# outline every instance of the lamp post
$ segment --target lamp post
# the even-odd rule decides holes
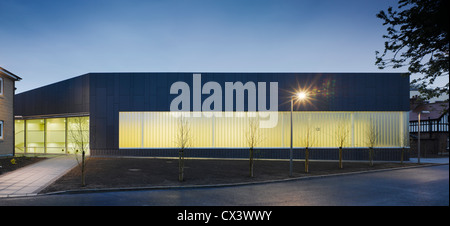
[[[421,111],[420,113],[419,111],[418,118],[418,164],[420,164],[420,141],[421,137],[420,139],[421,131],[421,114],[428,114],[431,112],[427,111]]]
[[[291,122],[291,127],[290,146],[290,169],[289,176],[292,176],[293,174],[293,104],[294,98],[296,98],[301,101],[307,97],[307,93],[305,92],[299,92],[301,93],[297,93],[295,96],[291,97],[291,117],[290,124]]]

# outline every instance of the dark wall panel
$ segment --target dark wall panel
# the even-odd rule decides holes
[[[89,112],[89,80],[88,75],[83,75],[74,78],[59,82],[15,95],[15,100],[14,107],[15,115],[26,116],[46,115],[63,114],[70,114],[85,113]]]
[[[269,100],[269,82],[278,82],[279,111],[290,111],[289,97],[291,92],[301,87],[308,88],[313,95],[313,99],[309,105],[304,105],[295,109],[305,111],[409,111],[409,78],[396,73],[327,73],[323,74],[317,73],[202,73],[202,85],[210,81],[218,82],[222,88],[222,103],[225,104],[225,82],[239,82],[245,83],[251,81],[257,86],[257,82],[267,82],[267,100]],[[178,95],[170,95],[170,86],[177,81],[185,81],[191,87],[191,107],[193,102],[192,98],[193,86],[192,81],[194,73],[90,73],[90,97],[91,135],[96,137],[91,145],[92,149],[118,149],[118,115],[120,111],[169,111],[171,101]],[[206,98],[210,95],[202,95],[202,101]]]
[[[228,149],[223,149],[217,148],[213,149],[199,148],[193,148],[191,149],[186,149],[184,153],[185,157],[202,158],[232,158],[249,159],[249,150],[244,148]],[[97,156],[109,155],[107,156],[142,156],[165,157],[178,157],[179,154],[177,149],[122,149],[119,151],[112,149],[103,149],[99,150],[94,150],[90,153]],[[401,148],[376,148],[374,151],[374,161],[401,161]],[[289,149],[283,148],[285,149],[255,149],[256,153],[255,159],[289,159],[290,153]],[[338,160],[339,158],[338,149],[328,148],[324,149],[318,148],[314,148],[309,150],[309,158],[313,160]],[[344,162],[350,160],[357,160],[361,161],[365,160],[369,161],[369,156],[368,149],[360,148],[349,148],[343,150],[343,156]],[[305,149],[294,148],[293,151],[293,160],[305,159]],[[409,151],[404,153],[404,161],[408,161],[410,157]]]

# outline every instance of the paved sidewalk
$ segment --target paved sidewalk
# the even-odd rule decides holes
[[[5,197],[37,195],[36,194],[40,191],[63,175],[78,164],[74,156],[68,155],[53,157],[36,163],[2,175],[0,177],[0,198]]]
[[[449,163],[449,159],[448,157],[444,157],[442,158],[421,158],[420,161],[422,163],[429,163],[444,164]],[[410,158],[410,161],[408,162],[416,163],[418,162],[418,158]]]

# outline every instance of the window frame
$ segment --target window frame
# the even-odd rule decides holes
[[[4,81],[2,77],[0,77],[0,96],[3,96],[4,90]]]
[[[4,138],[4,121],[2,120],[0,120],[0,140],[3,140]]]

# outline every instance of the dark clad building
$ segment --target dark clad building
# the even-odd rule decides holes
[[[93,155],[177,156],[176,147],[169,141],[176,131],[172,129],[153,131],[155,120],[168,120],[167,129],[177,123],[168,117],[171,103],[179,94],[171,94],[170,89],[173,84],[182,81],[190,87],[190,110],[193,111],[194,91],[193,73],[90,73],[15,95],[15,109],[18,120],[23,120],[24,135],[27,129],[26,120],[34,120],[41,119],[43,133],[46,140],[39,142],[27,142],[25,137],[23,143],[16,143],[16,151],[21,148],[25,152],[31,152],[30,145],[34,145],[39,151],[53,153],[48,150],[70,149],[68,137],[52,143],[46,129],[51,128],[45,120],[55,118],[88,117],[89,125],[90,151]],[[299,137],[304,132],[301,121],[303,116],[312,118],[308,121],[318,122],[314,125],[318,142],[316,146],[317,152],[312,154],[311,158],[336,159],[337,152],[331,138],[334,128],[329,125],[317,126],[325,120],[330,120],[328,124],[346,119],[352,138],[348,143],[348,158],[357,159],[365,159],[365,145],[362,137],[365,133],[362,129],[367,121],[376,121],[379,138],[379,152],[378,159],[398,159],[400,147],[408,145],[402,139],[408,132],[408,123],[409,100],[409,78],[397,73],[199,73],[201,77],[200,88],[210,81],[221,86],[222,111],[226,110],[226,83],[255,84],[257,95],[261,90],[257,84],[266,83],[265,107],[271,106],[269,83],[277,83],[278,105],[278,123],[276,128],[264,132],[269,137],[261,147],[261,158],[288,158],[288,150],[290,101],[293,93],[301,89],[307,90],[310,97],[309,103],[295,104],[294,109],[294,124]],[[198,126],[194,121],[193,125],[195,132],[212,127],[211,132],[201,132],[207,135],[193,135],[201,137],[195,140],[189,155],[195,157],[246,157],[248,153],[243,141],[228,141],[246,126],[235,119],[220,119],[204,118],[203,122],[211,124]],[[243,97],[236,97],[236,91],[233,98],[245,98],[245,111],[249,111],[249,90],[245,90]],[[294,142],[297,158],[302,158],[302,144]],[[238,123],[233,132],[225,133],[225,127],[231,123]],[[149,142],[150,138],[160,134],[167,135],[154,142]],[[202,104],[211,94],[200,94]],[[58,131],[67,133],[68,129],[62,125]],[[395,139],[383,137],[382,133],[387,133]],[[233,111],[239,110],[234,99]],[[392,128],[386,124],[393,124]]]

